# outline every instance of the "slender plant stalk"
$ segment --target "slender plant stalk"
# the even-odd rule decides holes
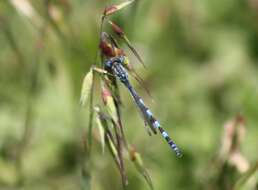
[[[45,4],[45,17],[44,17],[46,20],[51,26],[54,30],[58,37],[60,37],[61,41],[61,42],[65,42],[67,41],[65,36],[64,34],[59,27],[57,23],[53,19],[49,13],[49,7],[51,0],[44,0]]]
[[[117,146],[118,154],[120,165],[120,171],[122,179],[123,187],[125,188],[128,183],[128,182],[125,171],[123,157],[122,149],[122,145],[121,142],[122,142],[120,133],[121,131],[121,128],[113,121],[114,128],[116,136],[117,142]],[[119,131],[120,129],[120,132]]]
[[[110,143],[109,138],[113,143],[115,142],[111,140],[110,135],[111,134],[109,130],[109,134],[107,131],[105,134],[105,140],[109,150],[117,166],[120,172],[120,162],[119,161],[112,150],[112,145]]]
[[[94,113],[94,105],[93,107],[94,100],[93,96],[94,94],[95,78],[95,72],[93,72],[93,83],[91,89],[89,100],[89,116],[88,129],[88,133],[89,149],[89,154],[91,153],[92,137],[92,129]],[[100,36],[102,32],[103,28],[104,17],[102,17],[101,20],[99,36],[98,45],[100,42]],[[99,49],[97,44],[97,49],[96,54],[94,59],[94,63],[93,68],[97,65],[97,58],[99,53]]]
[[[21,66],[25,66],[25,61],[22,53],[18,45],[15,40],[13,35],[11,31],[7,25],[5,19],[6,18],[0,18],[1,19],[0,22],[0,29],[2,29],[4,34],[5,34],[6,39],[8,40],[9,44],[16,56]]]
[[[24,154],[27,147],[29,143],[33,133],[32,121],[33,119],[33,108],[36,96],[36,92],[39,78],[39,74],[38,76],[40,66],[39,65],[39,61],[40,53],[42,52],[38,48],[35,56],[35,60],[28,75],[29,76],[29,84],[27,96],[27,106],[25,115],[24,126],[24,132],[22,136],[21,140],[18,146],[18,152],[16,158],[16,165],[19,178],[18,180],[18,184],[23,184],[24,180],[22,165]],[[44,34],[41,34],[41,39],[42,39]]]
[[[91,174],[90,173],[89,166],[91,161],[91,157],[92,139],[92,130],[94,114],[94,98],[95,80],[95,72],[93,72],[93,82],[90,90],[89,105],[89,113],[88,124],[87,141],[83,142],[88,145],[83,147],[86,148],[86,147],[88,148],[83,151],[83,158],[81,166],[82,178],[86,177],[90,178]],[[97,49],[96,54],[94,59],[94,63],[92,67],[96,67],[94,66],[97,65],[97,58],[99,53],[99,49],[97,44]],[[103,26],[103,17],[101,20],[100,30],[99,34],[101,34]],[[82,184],[81,189],[84,190],[85,190],[84,186]],[[98,45],[100,41],[100,36],[99,38]],[[113,157],[115,157],[114,155]],[[90,188],[89,186],[88,188]]]

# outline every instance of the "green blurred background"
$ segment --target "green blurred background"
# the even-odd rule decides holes
[[[125,88],[121,86],[123,105],[122,111],[126,137],[129,142],[137,147],[150,174],[156,189],[222,189],[212,179],[217,178],[216,167],[213,160],[217,158],[220,149],[224,123],[240,112],[246,120],[246,135],[241,144],[241,151],[251,166],[258,158],[258,23],[258,0],[188,0],[184,1],[168,0],[139,0],[116,14],[110,18],[122,27],[145,61],[147,70],[141,66],[126,46],[123,46],[131,61],[151,92],[154,102],[148,96],[141,86],[134,81],[134,86],[181,149],[184,155],[181,159],[177,158],[159,135],[150,138],[144,129],[144,125],[132,100]],[[121,2],[113,0],[0,0],[0,189],[59,189],[66,190],[79,189],[82,182],[80,176],[80,155],[82,132],[87,129],[88,110],[79,106],[80,92],[83,78],[94,61],[98,47],[100,18],[105,6]],[[112,189],[122,189],[119,173],[108,151],[102,154],[100,143],[93,139],[93,150],[90,170],[91,176],[91,186],[93,190]],[[128,160],[126,167],[129,180],[128,189],[149,189],[144,180]],[[257,189],[257,174],[255,184],[245,187],[245,189]],[[110,33],[110,28],[107,24],[103,29]],[[94,123],[94,133],[99,134]],[[236,180],[241,174],[237,173]],[[102,102],[99,97],[96,101]]]

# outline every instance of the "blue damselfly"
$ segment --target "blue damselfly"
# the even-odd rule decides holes
[[[117,77],[121,83],[123,83],[125,86],[129,91],[135,102],[142,114],[145,120],[156,135],[156,130],[158,130],[169,145],[175,152],[177,156],[181,156],[182,155],[179,149],[175,143],[173,141],[168,134],[161,126],[158,120],[156,119],[155,118],[150,110],[145,104],[141,97],[140,97],[132,86],[128,78],[128,75],[126,70],[123,65],[124,60],[124,56],[116,56],[118,57],[113,57],[105,61],[104,64],[105,69],[107,70]]]

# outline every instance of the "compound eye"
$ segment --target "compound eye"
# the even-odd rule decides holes
[[[120,56],[119,59],[122,64],[124,61],[124,57],[122,56]]]
[[[113,61],[109,60],[105,62],[105,66],[109,68],[111,67],[112,63],[112,62]]]

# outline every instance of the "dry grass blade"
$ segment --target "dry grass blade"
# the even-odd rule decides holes
[[[141,63],[144,67],[146,67],[144,62],[139,54],[136,50],[131,44],[131,43],[128,38],[127,38],[124,34],[123,39],[131,51],[132,51],[135,56]]]
[[[140,153],[139,154],[133,146],[130,151],[130,158],[131,160],[134,164],[138,172],[141,173],[141,174],[144,178],[148,184],[151,189],[155,189],[153,187],[153,184],[151,178],[148,173],[145,167],[144,166],[143,160],[142,159]]]
[[[112,154],[116,162],[117,159],[118,161],[118,156],[117,149],[114,143],[115,143],[113,136],[110,130],[108,129],[110,128],[108,122],[108,120],[111,120],[111,118],[103,113],[100,109],[100,107],[96,106],[95,105],[94,109],[97,114],[97,117],[100,123],[99,123],[104,130],[104,136],[105,140],[109,147],[110,151]]]
[[[242,176],[238,181],[237,181],[234,187],[234,190],[238,190],[242,189],[242,188],[247,182],[255,173],[256,172],[258,171],[258,161]]]
[[[135,1],[133,0],[128,0],[130,1],[126,1],[121,3],[117,5],[113,5],[105,8],[103,15],[106,16],[113,14],[129,5]]]
[[[117,165],[121,175],[122,181],[124,188],[128,183],[128,182],[124,167],[124,164],[122,152],[122,143],[121,132],[119,127],[116,123],[110,116],[105,114],[106,113],[101,112],[100,108],[97,106],[94,108],[98,115],[98,120],[100,127],[104,129],[105,131],[104,137],[110,151],[113,157],[113,158]],[[109,122],[112,122],[114,131],[115,132],[116,142],[114,139],[109,126]]]
[[[143,60],[137,51],[133,46],[132,44],[124,32],[123,29],[113,22],[109,20],[108,22],[112,27],[113,31],[121,38],[123,39],[129,48],[133,53],[135,56],[140,62],[144,67],[146,67]]]
[[[103,74],[110,75],[106,70],[100,68],[94,67],[93,70],[99,73]]]
[[[80,103],[83,107],[85,105],[88,99],[89,95],[91,92],[92,87],[93,83],[93,71],[91,68],[90,70],[85,76],[83,80],[83,82],[81,92]]]
[[[112,142],[110,136],[108,136],[108,142],[110,145],[112,154],[115,156],[116,160],[119,160],[117,151],[116,147],[113,142],[113,140]]]
[[[26,0],[11,0],[10,2],[21,15],[23,15],[29,19],[34,25],[38,27],[42,26],[43,22],[40,16],[35,10],[31,4],[30,1]]]
[[[222,144],[220,152],[220,157],[224,159],[227,159],[228,155],[229,157],[231,153],[239,150],[239,147],[244,137],[245,133],[245,121],[243,116],[239,115],[237,115],[231,120],[225,123],[224,128],[223,136],[222,140]]]
[[[94,71],[100,74],[107,75],[111,77],[115,77],[115,76],[103,69],[97,67],[93,67],[93,71]]]
[[[21,49],[18,44],[17,41],[14,36],[9,26],[11,22],[6,18],[5,17],[1,17],[1,14],[0,16],[0,30],[2,30],[6,38],[10,45],[10,46],[15,54],[21,66],[24,66],[25,64],[24,56],[21,50]]]
[[[123,129],[121,128],[120,128],[118,124],[113,120],[112,119],[112,124],[113,124],[116,137],[117,143],[118,156],[120,164],[120,171],[122,179],[123,187],[127,187],[125,186],[128,185],[128,181],[125,170],[124,165],[122,146],[122,137],[121,133],[122,133],[120,129]]]

